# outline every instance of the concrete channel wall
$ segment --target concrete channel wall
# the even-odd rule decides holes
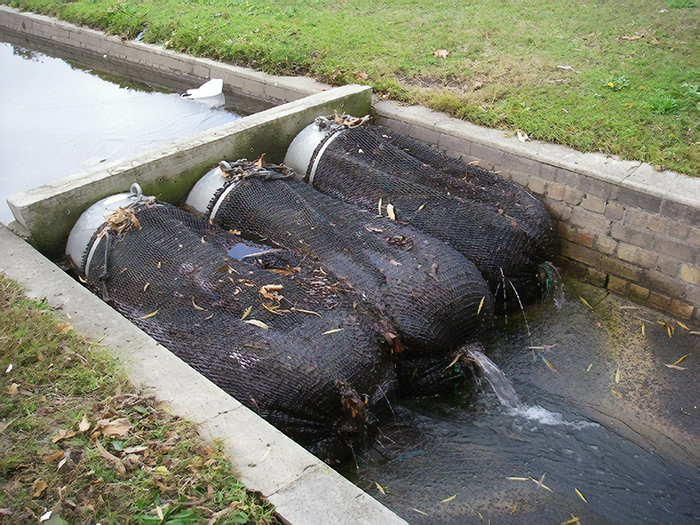
[[[374,111],[379,123],[434,145],[450,154],[495,170],[528,188],[548,205],[556,224],[561,246],[557,264],[576,277],[682,319],[700,320],[700,181],[669,171],[657,172],[648,164],[621,160],[598,154],[585,154],[560,146],[536,142],[520,142],[511,134],[472,125],[420,107],[402,107],[390,101],[375,101]],[[268,103],[280,104],[330,88],[309,78],[277,77],[205,59],[195,58],[152,45],[130,41],[53,19],[0,6],[0,28],[40,39],[52,45],[76,49],[107,64],[158,72],[167,78],[197,82],[212,78],[222,78],[229,89]],[[351,108],[341,108],[351,114]]]

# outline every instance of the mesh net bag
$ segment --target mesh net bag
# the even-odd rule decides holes
[[[232,179],[215,195],[210,206],[210,219],[225,228],[239,230],[245,235],[265,237],[307,258],[320,261],[329,271],[352,287],[378,316],[389,321],[388,332],[395,330],[400,339],[399,345],[407,356],[422,355],[444,357],[464,343],[478,339],[492,318],[492,298],[487,284],[471,262],[452,248],[424,233],[385,217],[381,217],[321,194],[305,183],[291,179],[270,178],[268,172],[250,167],[245,173]]]
[[[399,135],[386,128],[378,126],[362,126],[350,129],[342,128],[331,134],[316,148],[305,177],[318,191],[369,210],[376,210],[380,199],[385,207],[392,204],[397,220],[407,223],[444,241],[471,260],[489,283],[499,308],[513,309],[541,298],[547,283],[542,265],[554,257],[556,245],[552,222],[544,206],[520,186],[493,173],[445,155],[414,139]]]
[[[217,385],[316,454],[328,460],[342,456],[349,451],[348,444],[357,444],[367,437],[375,419],[390,410],[388,400],[395,390],[395,374],[386,343],[370,316],[364,313],[336,280],[285,250],[257,246],[216,228],[189,213],[167,205],[138,204],[119,211],[125,220],[109,219],[94,236],[86,254],[88,285],[139,327]],[[242,248],[247,255],[234,258],[231,254]]]

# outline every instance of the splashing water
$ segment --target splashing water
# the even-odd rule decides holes
[[[523,417],[544,425],[555,426],[561,425],[578,430],[583,428],[600,426],[595,423],[587,421],[579,421],[571,422],[564,419],[563,415],[557,412],[552,412],[538,405],[528,406],[519,399],[511,382],[492,360],[480,351],[475,349],[470,349],[467,354],[478,366],[483,376],[492,387],[502,406],[506,407],[508,415]]]

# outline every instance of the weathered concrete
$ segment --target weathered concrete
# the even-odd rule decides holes
[[[161,200],[177,204],[182,201],[196,181],[209,169],[223,159],[255,158],[264,153],[267,161],[282,162],[289,144],[298,133],[318,116],[345,111],[355,114],[368,114],[371,108],[371,88],[351,85],[323,92],[264,111],[165,146],[138,157],[105,165],[88,172],[76,174],[47,185],[10,196],[8,203],[17,221],[31,233],[32,241],[42,253],[55,258],[62,256],[68,234],[82,212],[99,199],[128,189],[133,182],[139,182],[145,194],[158,196]]]
[[[451,155],[496,171],[527,188],[549,207],[562,240],[562,248],[557,262],[586,281],[680,318],[700,320],[700,180],[669,171],[657,172],[648,164],[626,161],[595,153],[581,153],[562,146],[534,141],[521,142],[511,133],[479,127],[421,107],[403,107],[391,101],[375,101],[374,108],[381,124],[437,146]]]
[[[398,524],[404,521],[309,453],[191,368],[107,305],[4,226],[0,225],[0,246],[4,255],[0,260],[0,272],[22,285],[28,297],[45,300],[72,324],[75,330],[89,339],[102,341],[125,365],[130,379],[138,386],[154,390],[159,400],[166,402],[174,413],[201,424],[201,431],[205,438],[222,440],[240,480],[250,489],[260,491],[275,505],[279,514],[291,523],[355,523]]]

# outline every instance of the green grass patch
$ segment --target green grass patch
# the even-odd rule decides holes
[[[277,523],[272,506],[247,491],[237,480],[220,444],[202,441],[194,424],[172,415],[152,397],[136,391],[116,361],[98,344],[87,341],[75,334],[70,324],[57,318],[44,303],[27,300],[11,281],[0,277],[0,405],[0,523],[37,523],[43,516],[46,524],[83,523],[167,523],[171,525],[189,523]]]
[[[696,91],[685,88],[700,83],[700,13],[692,0],[631,0],[627,2],[530,0],[446,0],[428,4],[414,0],[0,0],[17,7],[47,14],[131,38],[147,27],[144,40],[180,51],[251,67],[275,74],[307,74],[334,85],[355,82],[372,85],[381,95],[404,102],[423,104],[478,124],[513,130],[520,128],[533,138],[567,145],[583,151],[599,151],[694,175],[700,175],[700,109]]]

